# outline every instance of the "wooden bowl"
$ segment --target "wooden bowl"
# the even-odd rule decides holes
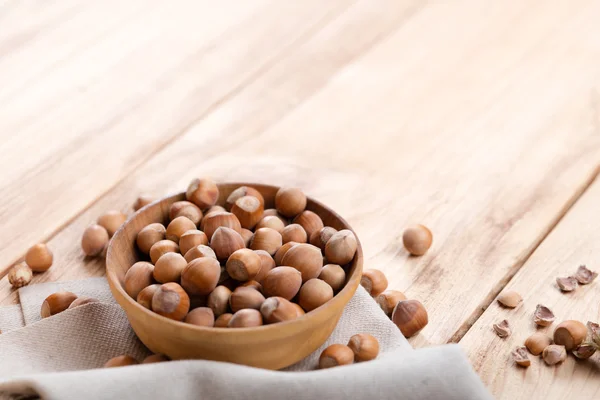
[[[348,273],[346,286],[331,301],[295,320],[250,328],[220,328],[202,327],[175,321],[159,315],[141,306],[124,291],[124,277],[129,267],[142,258],[136,248],[136,237],[139,231],[148,224],[156,222],[167,223],[170,205],[185,198],[184,192],[153,203],[141,209],[121,227],[111,240],[106,259],[108,281],[114,297],[124,310],[134,331],[142,342],[154,353],[164,354],[173,359],[205,359],[230,362],[269,369],[280,369],[296,363],[321,346],[330,335],[336,326],[345,306],[354,294],[360,282],[362,272],[363,256],[360,244]],[[243,185],[252,186],[261,192],[265,200],[265,208],[272,208],[278,187],[258,184],[240,183],[219,184],[220,196],[218,204],[223,204],[232,191]],[[347,222],[332,210],[309,197],[307,208],[318,214],[326,225],[339,229],[351,229]]]

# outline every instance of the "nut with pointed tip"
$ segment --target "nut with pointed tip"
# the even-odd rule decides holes
[[[326,348],[321,354],[319,360],[319,368],[322,369],[345,365],[349,365],[353,363],[355,355],[351,348],[345,345],[337,344],[333,344]]]
[[[345,229],[346,230],[341,230],[331,236],[331,237],[327,242],[325,246],[325,256],[329,262],[340,265],[344,265],[352,261],[357,250],[357,241],[353,232]]]
[[[202,257],[191,261],[184,269],[181,275],[181,284],[188,294],[193,295],[208,295],[217,287],[221,273],[221,268],[219,263],[216,259],[208,257]]]
[[[223,227],[229,228],[233,230],[239,234],[241,234],[242,230],[241,224],[239,220],[234,214],[227,212],[217,212],[208,214],[202,219],[203,225],[203,230],[207,236],[210,243],[214,234],[218,228]]]
[[[155,197],[147,194],[141,194],[135,201],[133,205],[133,207],[134,211],[138,211],[138,210],[155,201]]]
[[[398,303],[392,313],[392,320],[401,331],[406,338],[409,338],[415,335],[423,329],[428,323],[428,314],[423,304],[416,300],[404,300],[399,302]]]
[[[229,301],[231,310],[235,313],[242,309],[254,309],[259,310],[262,304],[265,300],[265,297],[257,290],[251,287],[240,286],[234,290],[231,294]]]
[[[176,282],[180,281],[182,271],[184,270],[188,263],[180,253],[168,252],[161,256],[156,263],[154,267],[153,274],[154,279],[159,283]]]
[[[261,262],[261,267],[258,273],[254,279],[261,284],[268,272],[273,269],[276,265],[274,259],[270,254],[263,250],[255,250],[255,253],[259,255]]]
[[[196,259],[204,257],[210,258],[217,259],[217,257],[213,249],[206,245],[197,245],[186,252],[184,258],[188,263]]]
[[[228,325],[229,328],[238,328],[251,327],[262,326],[263,322],[261,313],[255,309],[242,309],[234,313],[229,322]]]
[[[280,233],[273,229],[269,228],[261,228],[256,230],[254,234],[250,243],[250,248],[253,250],[264,250],[271,255],[274,255],[281,246],[282,248],[282,238]]]
[[[546,364],[550,365],[554,365],[562,362],[566,360],[567,355],[566,351],[565,346],[559,345],[549,345],[543,350],[542,357]]]
[[[231,228],[223,227],[219,227],[215,232],[210,243],[210,245],[219,260],[226,260],[236,251],[245,247],[243,239],[240,234]]]
[[[298,303],[305,311],[311,311],[319,307],[332,299],[334,294],[331,286],[321,279],[314,278],[305,282],[300,289],[298,297]]]
[[[181,254],[185,255],[188,251],[195,247],[199,245],[208,245],[208,239],[205,233],[195,229],[186,231],[180,238],[179,241],[180,250]]]
[[[262,283],[264,292],[267,297],[276,296],[282,297],[290,301],[298,292],[302,284],[302,280],[301,273],[293,267],[283,266],[274,268],[268,272]]]
[[[265,209],[265,211],[263,213],[263,218],[269,216],[274,216],[278,217],[283,223],[285,227],[286,226],[290,223],[289,222],[286,217],[279,213],[276,209],[272,208],[270,209]]]
[[[264,213],[263,216],[261,220],[257,223],[256,228],[256,229],[265,228],[270,228],[275,230],[281,233],[285,227],[284,223],[279,217],[275,216],[264,216]]]
[[[155,293],[161,285],[159,284],[152,284],[140,291],[137,297],[136,301],[145,308],[151,310],[152,308],[152,299]]]
[[[583,343],[573,350],[573,353],[577,358],[582,359],[587,359],[589,358],[596,352],[597,348],[593,344],[589,343]]]
[[[93,224],[86,229],[83,234],[81,242],[81,246],[83,251],[86,256],[96,256],[102,253],[109,241],[109,234],[105,228],[97,224]]]
[[[294,246],[287,251],[283,257],[281,263],[286,266],[290,266],[301,272],[302,276],[302,281],[305,282],[311,279],[318,277],[323,267],[323,257],[320,249],[310,244],[302,243]]]
[[[266,299],[261,305],[260,310],[264,321],[268,323],[274,323],[287,321],[296,319],[298,316],[298,310],[295,304],[281,297],[274,296]]]
[[[565,292],[569,292],[573,291],[577,288],[578,284],[577,279],[573,277],[556,277],[556,282],[561,291]]]
[[[352,336],[348,342],[348,346],[354,353],[354,361],[359,362],[369,361],[375,359],[379,352],[379,344],[377,339],[373,336],[369,334],[363,333],[361,334],[357,334]]]
[[[307,243],[307,234],[303,227],[298,224],[294,223],[284,227],[281,231],[282,241],[283,245],[289,242],[303,243]]]
[[[249,287],[254,289],[262,293],[263,289],[261,284],[255,280],[250,280],[239,286],[242,287]]]
[[[192,221],[196,225],[198,225],[202,219],[203,214],[199,207],[192,203],[188,201],[177,201],[170,206],[169,212],[169,216],[170,220],[174,220],[179,217],[185,217]]]
[[[368,269],[363,272],[360,284],[371,296],[376,297],[387,289],[388,283],[386,276],[380,270],[374,269]]]
[[[221,285],[215,288],[209,295],[207,301],[207,305],[213,312],[216,317],[226,313],[229,305],[229,300],[232,293],[230,289],[225,286]]]
[[[258,198],[251,196],[244,196],[237,199],[230,211],[239,219],[242,228],[249,229],[253,229],[262,218],[264,210],[263,205]]]
[[[171,360],[166,356],[161,354],[152,354],[144,359],[141,364],[149,364],[153,363],[166,362]]]
[[[422,256],[428,251],[431,246],[433,238],[431,231],[423,225],[418,224],[410,227],[405,230],[403,234],[403,242],[404,246],[411,255],[418,256]]]
[[[57,292],[50,295],[45,299],[42,305],[40,314],[42,318],[46,318],[64,311],[64,310],[68,309],[72,302],[76,300],[78,296],[73,293],[65,291],[60,291],[62,292]]]
[[[494,324],[493,323],[493,328],[497,335],[501,338],[505,338],[511,335],[511,330],[509,322],[505,319],[498,323]]]
[[[231,194],[227,197],[226,204],[227,210],[231,210],[238,199],[246,196],[250,196],[254,197],[258,199],[260,203],[262,208],[264,208],[265,201],[261,193],[257,189],[247,186],[242,186],[229,193]]]
[[[127,219],[127,215],[123,213],[118,211],[113,210],[107,212],[101,216],[97,220],[97,224],[105,228],[110,237],[112,237],[120,227]]]
[[[273,257],[274,260],[276,265],[279,266],[283,265],[282,262],[283,258],[287,252],[289,250],[293,247],[299,243],[296,242],[291,241],[293,242],[288,242],[282,245],[277,251]]]
[[[320,230],[313,233],[310,237],[310,243],[315,246],[320,248],[323,251],[325,251],[326,244],[333,235],[338,232],[335,228],[330,227],[326,226]]]
[[[153,311],[167,318],[179,321],[183,320],[188,313],[190,306],[190,298],[184,289],[177,283],[170,282],[162,285],[155,291],[152,301],[152,311]]]
[[[520,366],[526,368],[530,366],[531,362],[528,356],[527,352],[526,347],[522,346],[514,349],[512,353],[515,363]]]
[[[166,229],[163,224],[157,223],[152,223],[141,229],[137,235],[136,242],[139,250],[144,253],[148,254],[153,245],[158,242],[165,239],[166,235]]]
[[[190,311],[185,317],[184,322],[194,325],[199,326],[212,327],[214,326],[215,318],[214,314],[211,308],[205,307],[199,307]]]
[[[584,265],[580,265],[574,277],[578,282],[580,284],[585,285],[591,283],[598,275],[598,273],[590,270]]]
[[[170,240],[160,240],[153,245],[150,249],[149,253],[151,261],[155,264],[161,256],[169,252],[173,252],[178,253],[180,249],[179,248],[178,244]]]
[[[277,192],[275,198],[275,206],[278,212],[287,217],[293,217],[301,213],[306,207],[307,203],[307,199],[304,193],[299,188],[280,188]]]
[[[260,271],[262,265],[260,256],[254,251],[246,248],[243,248],[236,251],[230,255],[226,263],[226,270],[230,277],[241,282],[245,282],[254,279]]]
[[[399,302],[407,299],[405,295],[401,292],[396,290],[388,290],[378,295],[375,299],[378,304],[382,310],[386,315],[391,316],[394,309]]]
[[[196,225],[188,218],[183,216],[180,216],[171,221],[167,227],[166,234],[166,239],[174,242],[179,243],[180,238],[185,232],[196,229]]]
[[[128,355],[121,355],[123,356],[118,356],[110,359],[104,364],[104,368],[122,367],[127,366],[136,365],[140,363],[134,358]]]
[[[518,306],[523,300],[520,294],[515,291],[504,291],[497,297],[497,301],[503,306],[509,308],[514,308]]]
[[[24,262],[22,262],[12,267],[8,274],[8,280],[13,288],[19,288],[27,285],[31,282],[33,274],[31,268]]]
[[[227,210],[221,206],[217,205],[215,205],[211,207],[204,213],[204,218],[200,221],[200,230],[204,231],[205,227],[205,223],[206,217],[219,213],[223,213],[228,211]]]
[[[586,339],[588,331],[587,327],[579,321],[573,320],[567,320],[558,325],[554,332],[554,343],[558,345],[564,345],[567,351],[571,351],[582,343]]]
[[[324,226],[322,219],[315,213],[309,210],[305,210],[294,218],[293,223],[298,224],[302,226],[306,232],[308,238],[315,232],[320,231]]]
[[[154,265],[148,262],[140,261],[132,265],[125,274],[124,281],[124,287],[126,292],[134,299],[136,299],[139,293],[145,288],[153,283],[153,279]]]
[[[36,244],[30,248],[28,250],[25,256],[25,261],[32,271],[37,272],[44,272],[48,270],[52,265],[53,261],[53,254],[46,244],[40,243],[41,244]]]
[[[346,274],[343,268],[336,264],[326,264],[322,269],[318,277],[330,285],[335,292],[339,291],[344,285],[346,280]]]
[[[539,326],[546,327],[552,324],[555,319],[553,312],[549,308],[542,305],[538,304],[534,313],[534,322]]]
[[[98,299],[90,297],[84,296],[82,296],[77,298],[69,305],[68,309],[72,309],[80,306],[89,304],[94,303],[98,303],[99,301]]]
[[[242,239],[243,237],[245,247],[249,247],[250,245],[250,243],[254,234],[252,231],[244,228],[242,228],[241,233]]]
[[[228,328],[228,325],[230,321],[233,316],[234,315],[230,313],[226,313],[221,315],[215,320],[214,328],[215,327],[224,328]]]
[[[533,334],[527,338],[524,344],[531,354],[536,355],[540,355],[545,348],[552,344],[552,339],[545,334],[540,332],[538,332]]]
[[[186,199],[197,205],[202,210],[203,210],[212,206],[216,203],[219,197],[219,190],[217,184],[213,180],[206,178],[201,179],[195,179],[190,183],[186,192]]]

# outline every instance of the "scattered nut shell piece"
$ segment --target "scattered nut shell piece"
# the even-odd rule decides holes
[[[23,262],[16,265],[9,271],[8,276],[8,280],[13,288],[19,288],[28,285],[31,281],[33,273],[30,267],[24,262]]]
[[[496,333],[499,337],[504,338],[510,336],[511,332],[510,326],[507,320],[504,320],[499,323],[495,324],[493,324],[493,328]]]
[[[549,345],[543,350],[542,356],[547,365],[554,365],[562,362],[566,359],[567,355],[565,347],[561,345]]]
[[[591,283],[598,275],[598,273],[590,270],[584,265],[581,265],[578,269],[574,277],[577,280],[579,284],[585,285]]]
[[[534,322],[538,325],[544,327],[551,325],[555,321],[555,317],[552,311],[548,308],[540,304],[538,304],[534,313]]]
[[[506,291],[504,292],[503,292],[498,296],[497,301],[502,305],[509,308],[514,308],[518,306],[523,300],[520,294],[515,291]]]
[[[524,367],[528,367],[532,364],[528,356],[526,347],[522,346],[523,347],[517,347],[512,353],[515,363],[520,366]]]
[[[580,345],[572,351],[576,358],[583,359],[587,359],[591,357],[596,351],[596,347],[593,344],[585,343]]]
[[[573,291],[577,288],[578,284],[577,279],[573,277],[557,277],[556,280],[557,284],[561,291],[565,292],[569,292]]]

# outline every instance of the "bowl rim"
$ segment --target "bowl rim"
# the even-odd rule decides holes
[[[332,302],[340,302],[344,296],[351,293],[350,299],[357,290],[363,270],[363,252],[360,240],[348,222],[334,210],[314,198],[307,196],[307,204],[312,203],[327,210],[339,221],[354,233],[357,243],[357,250],[348,270],[355,268],[354,273],[350,275],[344,287],[328,301],[322,305],[293,320],[252,327],[236,328],[199,326],[167,318],[144,307],[126,293],[116,274],[116,265],[113,265],[112,259],[114,239],[120,237],[131,222],[145,210],[158,205],[163,201],[183,196],[184,198],[187,192],[183,191],[160,198],[136,211],[119,228],[112,237],[107,248],[106,259],[106,276],[114,298],[128,315],[128,312],[117,297],[115,291],[132,307],[143,313],[149,318],[169,324],[181,329],[189,329],[201,332],[216,332],[227,335],[235,335],[240,333],[257,332],[264,332],[277,329],[285,329],[300,325],[309,318],[315,318],[324,313],[327,307],[332,306]],[[250,186],[256,188],[261,187],[278,190],[280,186],[259,183],[243,182],[218,182],[219,189],[221,185],[234,186]]]

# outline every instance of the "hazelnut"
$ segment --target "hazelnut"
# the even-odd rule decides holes
[[[186,194],[186,198],[203,210],[212,206],[216,203],[219,197],[219,190],[217,184],[211,179],[204,178],[202,179],[194,179],[188,187]]]
[[[349,339],[348,346],[354,353],[354,361],[359,362],[369,361],[376,358],[379,352],[379,344],[377,339],[373,336],[369,334],[363,333],[354,335]]]
[[[569,292],[573,291],[577,288],[578,284],[576,278],[572,277],[557,277],[556,280],[557,284],[561,291],[565,292]]]
[[[297,316],[297,317],[301,317],[301,316],[305,315],[305,311],[304,310],[300,305],[296,303],[292,303],[292,305],[296,308]]]
[[[258,198],[251,196],[244,196],[237,199],[231,209],[231,211],[238,219],[242,227],[246,229],[252,229],[262,218],[264,210],[263,205]]]
[[[195,226],[199,224],[203,216],[202,211],[194,204],[188,201],[178,201],[173,203],[170,207],[169,212],[169,216],[170,220],[174,220],[180,217],[185,217],[192,221]]]
[[[290,242],[303,243],[307,243],[307,233],[301,225],[295,223],[286,226],[281,230],[282,242],[283,244]]]
[[[534,313],[534,322],[538,325],[544,327],[551,325],[555,319],[554,315],[550,309],[540,304],[538,304]]]
[[[288,242],[282,245],[277,251],[273,257],[274,261],[277,266],[281,266],[282,264],[282,260],[287,251],[299,243],[293,241],[292,242]]]
[[[344,265],[352,261],[357,250],[357,241],[353,232],[349,230],[341,230],[331,236],[325,247],[325,256],[329,262],[340,265]]]
[[[578,282],[578,283],[583,285],[591,283],[598,275],[599,274],[588,269],[585,265],[580,265],[574,277]]]
[[[239,286],[242,287],[249,287],[254,289],[262,293],[263,289],[261,284],[255,280],[250,280]]]
[[[577,347],[573,350],[573,354],[579,359],[587,359],[591,357],[596,351],[596,349],[595,345],[591,344],[583,343]]]
[[[243,282],[254,279],[261,269],[261,258],[257,253],[249,249],[243,248],[235,251],[227,260],[226,267],[227,272],[232,279]]]
[[[172,241],[168,240],[160,240],[153,245],[150,249],[149,253],[152,263],[156,263],[161,256],[169,252],[175,252],[175,253],[179,252],[179,248],[178,244]]]
[[[265,300],[264,296],[257,290],[253,288],[249,287],[242,287],[242,286],[235,289],[231,294],[229,302],[231,310],[235,313],[242,309],[254,309],[259,310],[262,304]]]
[[[204,231],[206,217],[210,215],[214,215],[218,213],[227,213],[227,210],[221,206],[217,205],[215,205],[211,207],[204,213],[204,217],[201,219],[200,224],[200,230]]]
[[[363,272],[361,280],[361,284],[366,291],[372,296],[374,297],[380,294],[387,289],[388,283],[387,279],[384,274],[380,270],[374,269],[368,269]]]
[[[402,292],[395,290],[388,290],[376,296],[376,301],[385,314],[389,316],[391,315],[398,302],[406,300],[406,296]]]
[[[307,199],[304,193],[299,188],[280,188],[277,192],[275,198],[275,206],[278,212],[287,217],[293,217],[301,213],[306,207],[307,203]]]
[[[545,334],[540,332],[537,332],[528,337],[525,342],[525,345],[532,355],[540,355],[546,347],[552,344],[552,339]]]
[[[529,367],[531,363],[531,362],[529,358],[525,347],[517,347],[512,353],[514,359],[516,364],[523,367]]]
[[[234,313],[229,322],[228,325],[229,328],[235,328],[254,327],[263,325],[262,317],[261,313],[257,310],[253,309],[242,309]]]
[[[223,227],[219,227],[215,232],[210,243],[210,245],[219,260],[226,260],[236,251],[245,247],[243,239],[240,234],[231,228]]]
[[[264,250],[271,255],[274,255],[278,249],[282,246],[282,241],[281,234],[275,230],[270,228],[261,228],[256,230],[254,234],[250,243],[250,248],[253,250]]]
[[[11,285],[15,288],[19,288],[27,285],[31,282],[33,273],[30,267],[24,262],[22,262],[12,267],[8,274],[8,280]]]
[[[105,228],[109,236],[112,237],[120,227],[120,226],[124,224],[127,219],[127,215],[121,212],[112,210],[114,211],[109,211],[98,218],[97,224]]]
[[[242,186],[229,193],[231,194],[227,197],[226,204],[227,209],[231,210],[235,203],[238,199],[246,196],[250,196],[254,197],[258,199],[260,203],[262,208],[264,208],[265,201],[261,193],[257,189],[250,187],[246,186]]]
[[[191,220],[186,217],[181,216],[176,218],[170,222],[167,228],[166,233],[166,239],[178,243],[181,236],[186,232],[190,230],[195,230],[196,226]]]
[[[315,278],[309,280],[303,284],[299,292],[298,302],[303,309],[307,311],[310,311],[321,306],[333,298],[333,289],[325,281]]]
[[[518,306],[523,300],[519,293],[515,291],[503,291],[497,298],[498,302],[505,307],[510,308],[514,308]]]
[[[508,321],[505,319],[499,323],[493,324],[493,328],[497,335],[501,338],[505,338],[511,335],[511,329]]]
[[[138,211],[138,210],[155,201],[155,197],[145,194],[141,194],[136,200],[133,205],[133,207],[134,211]]]
[[[424,306],[418,300],[404,300],[399,302],[394,309],[392,315],[392,321],[396,324],[406,338],[409,338],[413,336],[423,329],[428,323],[428,315]]]
[[[153,276],[156,281],[160,283],[175,282],[179,282],[180,280],[182,271],[188,264],[184,257],[180,253],[169,252],[161,256],[156,263],[154,267]]]
[[[219,262],[215,259],[207,257],[202,257],[191,261],[183,270],[181,276],[181,284],[190,295],[208,295],[217,287],[221,273],[221,268]]]
[[[45,299],[42,305],[40,314],[42,318],[46,318],[64,311],[64,310],[68,309],[70,305],[78,296],[73,293],[65,291],[61,291],[50,295]]]
[[[554,332],[554,343],[557,345],[563,345],[567,351],[571,351],[581,344],[586,339],[588,331],[587,327],[579,321],[573,320],[567,320],[558,325]]]
[[[198,230],[194,229],[186,231],[180,238],[179,241],[180,250],[181,254],[185,255],[188,251],[195,247],[199,245],[208,245],[208,239],[205,233]]]
[[[264,279],[269,271],[276,266],[275,262],[273,258],[270,254],[263,250],[255,250],[255,253],[259,255],[261,262],[261,267],[258,273],[254,278],[257,282],[261,283]]]
[[[310,243],[315,246],[320,248],[323,251],[325,251],[325,247],[330,238],[336,233],[339,232],[334,228],[326,226],[320,230],[313,233],[310,238]]]
[[[227,328],[228,328],[229,321],[230,321],[233,315],[234,314],[229,313],[225,313],[225,314],[220,315],[215,321],[214,327]]]
[[[140,291],[136,299],[139,304],[146,308],[151,310],[152,300],[153,297],[158,288],[162,285],[158,284],[153,284],[146,287]]]
[[[543,351],[542,356],[547,365],[554,365],[562,362],[566,359],[567,355],[566,351],[565,346],[559,345],[548,345]]]
[[[216,255],[213,249],[206,245],[197,245],[186,252],[184,258],[188,263],[198,258],[206,257],[210,258],[217,259]]]
[[[188,313],[190,306],[190,298],[184,289],[177,283],[170,282],[161,285],[156,291],[152,299],[152,310],[160,315],[171,319],[180,321],[183,320]]]
[[[276,216],[264,216],[258,223],[256,226],[256,229],[265,228],[270,228],[275,230],[281,233],[284,230],[285,226],[284,222],[278,217]]]
[[[213,312],[214,315],[218,317],[219,316],[226,313],[228,308],[230,296],[231,296],[231,290],[225,286],[220,285],[216,287],[208,296],[207,305]]]
[[[184,322],[194,325],[201,326],[209,327],[213,327],[215,321],[215,317],[213,312],[211,308],[205,307],[200,307],[192,310],[188,313],[184,320]]]
[[[415,225],[406,229],[403,234],[403,240],[404,246],[411,255],[420,256],[425,254],[431,246],[433,238],[431,232],[428,228],[423,225]]]
[[[134,358],[128,355],[121,355],[123,356],[118,356],[110,359],[104,364],[104,368],[121,367],[135,365],[139,364],[139,362]]]
[[[146,226],[138,233],[136,241],[138,247],[140,251],[146,254],[150,252],[151,247],[156,243],[160,241],[165,239],[166,235],[166,228],[162,224],[158,223],[153,223]]]
[[[232,229],[239,234],[241,234],[241,224],[237,217],[234,214],[226,212],[218,212],[205,216],[203,220],[204,224],[202,228],[210,242],[212,241],[212,237],[218,228],[221,227],[231,228]]]
[[[241,233],[242,239],[243,237],[245,247],[249,247],[251,241],[254,234],[253,232],[247,229],[243,228],[242,227]]]
[[[268,323],[273,323],[282,322],[295,319],[298,317],[298,309],[293,303],[281,297],[269,297],[261,304],[260,311],[264,320]]]
[[[171,360],[166,356],[161,354],[152,354],[144,359],[141,364],[149,364],[153,363],[166,362]]]
[[[124,279],[124,286],[125,290],[132,298],[137,299],[138,294],[146,287],[153,283],[153,277],[154,265],[148,262],[140,261],[132,265],[126,273]]]
[[[323,221],[321,219],[317,214],[309,210],[305,210],[294,218],[293,223],[301,225],[304,229],[306,231],[307,237],[310,237],[314,232],[319,231],[324,227]]]
[[[265,211],[263,213],[263,218],[269,216],[275,216],[277,217],[283,222],[284,226],[288,224],[289,223],[286,217],[279,213],[276,209],[272,208],[270,209],[265,209]]]
[[[46,244],[39,243],[33,246],[28,250],[25,256],[25,261],[32,271],[37,272],[44,272],[48,270],[52,265],[53,261],[53,254],[50,250]]]
[[[278,296],[290,300],[299,292],[302,282],[301,273],[294,268],[285,266],[277,267],[268,272],[262,283],[265,295],[269,297],[274,296]]]
[[[100,301],[97,299],[85,296],[82,296],[77,298],[69,305],[68,309],[72,309],[80,306],[92,303],[96,303]]]
[[[105,228],[99,225],[94,224],[88,227],[84,232],[82,237],[81,246],[83,251],[86,256],[94,256],[98,255],[103,252],[108,243],[109,239],[109,235]]]
[[[324,281],[329,284],[335,292],[339,291],[345,284],[346,276],[344,269],[340,266],[336,264],[326,264],[322,269],[318,277],[320,279]]]
[[[317,278],[319,275],[323,266],[323,257],[320,249],[312,245],[302,243],[304,244],[298,244],[294,246],[286,252],[281,261],[283,265],[293,267],[302,273],[302,281],[305,282],[313,278]]]
[[[344,365],[348,365],[353,363],[355,354],[352,349],[347,346],[339,344],[333,344],[326,348],[321,354],[319,360],[319,368],[322,369],[334,367]]]

